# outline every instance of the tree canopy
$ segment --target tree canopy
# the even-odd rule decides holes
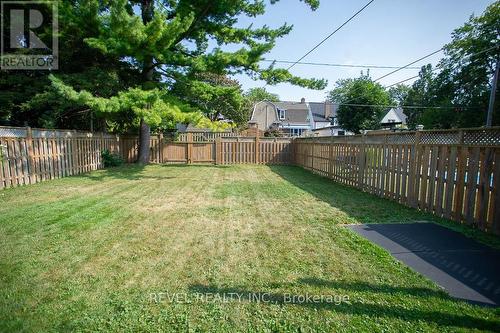
[[[285,23],[277,27],[264,26],[256,27],[252,25],[245,27],[238,24],[238,19],[243,16],[253,18],[265,13],[266,7],[279,1],[227,0],[178,0],[174,1],[132,0],[64,0],[59,2],[62,53],[60,70],[49,78],[46,73],[9,73],[0,83],[3,88],[17,79],[24,85],[40,80],[41,85],[19,92],[11,90],[0,95],[0,100],[9,101],[0,110],[0,114],[11,121],[13,114],[21,115],[25,112],[38,112],[43,125],[56,126],[66,115],[89,114],[104,120],[102,127],[106,129],[127,130],[140,127],[141,142],[139,155],[143,163],[147,161],[150,127],[160,128],[178,121],[196,121],[216,127],[215,121],[223,117],[241,124],[245,119],[245,99],[238,83],[230,79],[231,75],[242,74],[274,84],[286,82],[313,89],[323,89],[327,82],[321,79],[298,77],[273,65],[263,68],[259,64],[262,57],[274,47],[276,40],[288,34],[293,27]],[[300,0],[314,11],[319,5],[319,0]]]
[[[269,101],[274,102],[278,102],[280,97],[276,94],[271,93],[267,91],[264,87],[255,87],[257,88],[252,88],[245,92],[244,96],[252,105],[257,102],[266,100]]]
[[[493,75],[495,70],[495,65],[500,55],[500,2],[495,2],[489,6],[481,16],[471,16],[469,21],[452,33],[452,41],[444,47],[445,55],[435,69],[428,65],[423,67],[417,81],[413,84],[404,101],[404,105],[421,105],[425,107],[418,109],[404,109],[409,118],[411,127],[421,123],[427,128],[475,127],[484,125],[485,123]],[[493,116],[493,124],[500,125],[500,110],[499,103],[496,103]],[[425,108],[426,106],[436,106],[441,108]]]
[[[359,133],[364,130],[371,130],[380,128],[380,122],[386,109],[383,105],[389,105],[391,101],[389,94],[380,83],[376,83],[367,75],[361,74],[360,77],[353,79],[342,79],[336,82],[335,88],[329,92],[328,98],[331,102],[339,104],[338,113],[338,121],[340,126],[345,129],[355,133]]]

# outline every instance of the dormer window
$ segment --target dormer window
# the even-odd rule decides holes
[[[285,118],[285,110],[283,109],[278,109],[279,117],[280,120],[284,120]]]

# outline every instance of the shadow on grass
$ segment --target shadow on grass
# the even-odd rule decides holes
[[[432,268],[426,268],[423,273],[435,281],[439,281],[432,269],[442,272],[455,279],[497,304],[500,300],[498,293],[498,270],[496,264],[499,252],[484,246],[462,235],[470,236],[490,246],[497,247],[498,237],[489,237],[482,232],[418,211],[395,202],[362,192],[357,189],[342,185],[298,167],[285,168],[276,166],[270,166],[271,170],[287,181],[354,218],[361,223],[372,223],[364,227],[377,232],[398,245],[397,249],[388,251],[397,259],[407,263],[418,270],[419,264],[415,264],[412,260],[404,261],[409,256],[404,252],[398,253],[400,247],[417,256]],[[466,293],[459,293],[457,297],[463,298],[474,304],[491,306],[493,303],[487,303],[477,300]],[[453,290],[454,283],[445,276],[441,282],[448,290]],[[425,223],[395,224],[393,223],[417,221],[427,220],[438,223],[448,228],[443,228],[433,223]],[[449,229],[461,232],[455,235]]]
[[[230,166],[221,166],[198,164],[193,164],[189,165],[183,164],[151,164],[146,166],[139,164],[126,164],[119,167],[112,167],[95,172],[82,174],[77,176],[83,178],[98,181],[113,179],[130,180],[134,181],[143,180],[156,180],[160,181],[163,180],[176,179],[173,176],[149,175],[146,169],[149,168],[165,168],[175,170],[173,169],[194,168],[204,169],[215,168],[226,168]]]
[[[77,177],[79,177],[95,181],[99,181],[115,179],[124,180],[131,180],[154,179],[156,180],[169,179],[174,177],[151,176],[144,174],[146,166],[138,164],[128,164],[118,167],[112,167],[101,170],[94,172],[82,174]]]
[[[401,223],[419,221],[427,221],[436,223],[445,227],[461,233],[482,243],[500,250],[500,237],[493,234],[489,234],[478,229],[446,219],[438,217],[430,213],[422,212],[391,200],[379,197],[373,194],[367,193],[353,187],[337,183],[332,180],[313,173],[298,166],[274,166],[270,165],[269,169],[286,181],[309,193],[319,200],[323,201],[353,217],[361,224],[368,223]]]
[[[270,165],[269,169],[286,181],[303,190],[309,193],[318,199],[327,203],[354,218],[361,223],[386,223],[405,222],[426,219],[433,220],[432,216],[404,206],[395,202],[380,198],[372,194],[366,193],[345,185],[339,184],[327,178],[312,173],[299,167],[291,166],[276,166]]]
[[[443,298],[449,298],[446,292],[422,287],[404,287],[388,285],[373,284],[360,281],[355,282],[333,281],[315,278],[303,278],[298,280],[298,283],[322,288],[341,289],[360,292],[385,293],[390,294],[396,294],[417,296],[422,297],[420,296],[430,297],[428,296]]]
[[[412,307],[393,305],[384,305],[362,302],[350,299],[348,302],[329,299],[325,297],[319,300],[307,299],[307,295],[312,295],[311,293],[306,294],[294,293],[281,293],[250,290],[244,287],[219,287],[212,285],[195,284],[190,286],[189,290],[192,294],[218,296],[225,299],[255,303],[263,303],[298,306],[319,310],[323,310],[350,315],[366,316],[375,319],[385,317],[404,321],[417,322],[423,321],[443,326],[458,327],[468,329],[474,329],[500,331],[500,322],[496,320],[488,320],[472,316],[465,313],[455,314],[421,308],[418,306]],[[336,293],[327,292],[321,295],[334,297],[339,299],[350,291],[359,291],[386,294],[397,292],[403,295],[421,297],[421,303],[432,302],[434,297],[449,299],[445,294],[422,288],[404,288],[382,285],[376,286],[363,283],[347,283],[319,280],[312,278],[305,278],[297,281],[301,284],[335,288],[343,291],[343,293],[336,289]],[[432,304],[427,303],[429,308]],[[313,295],[321,296],[320,294]]]

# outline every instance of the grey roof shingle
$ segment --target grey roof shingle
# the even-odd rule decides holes
[[[289,102],[283,101],[281,102],[276,102],[274,103],[278,109],[286,110],[285,113],[285,119],[280,119],[280,123],[300,124],[309,123],[309,112],[307,104],[298,102]]]
[[[406,124],[407,118],[407,117],[404,113],[402,108],[395,108],[394,111],[401,120],[403,124]]]
[[[325,108],[326,106],[324,102],[310,102],[309,105],[313,118],[314,122],[325,122],[330,121],[330,119],[326,119],[325,116]],[[336,106],[331,104],[332,110],[332,112],[331,117],[337,116],[336,115]]]

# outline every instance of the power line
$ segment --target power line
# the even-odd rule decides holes
[[[446,109],[467,108],[471,109],[470,108],[474,109],[479,107],[459,106],[432,106],[410,105],[389,105],[367,104],[363,104],[343,103],[332,103],[335,105],[351,106],[360,107],[374,107],[395,108],[417,109],[425,108],[428,109]]]
[[[396,85],[403,83],[412,79],[418,78],[421,75],[415,75],[417,76],[413,76],[409,78],[405,79],[395,83],[388,86],[385,86],[385,88],[389,88]],[[435,67],[435,68],[431,70],[433,71],[438,67]]]
[[[342,28],[359,14],[372,3],[374,2],[374,0],[370,0],[370,1],[354,14],[347,20],[337,28],[320,42],[307,52],[300,58],[289,66],[286,70],[289,70],[306,57],[320,46]]]
[[[378,78],[373,81],[376,82],[384,78],[410,66],[416,63],[433,55],[443,50],[443,48],[439,48],[441,49],[435,51],[412,62],[393,71]]]
[[[400,66],[373,65],[367,65],[363,64],[359,65],[355,64],[345,64],[329,63],[307,62],[298,62],[283,60],[267,59],[263,59],[260,61],[288,64],[308,65],[319,66],[341,67],[358,68],[366,68],[391,69],[400,68]],[[409,67],[409,66],[404,68],[412,70],[419,69],[422,67]]]
[[[462,60],[466,60],[482,54],[487,52],[493,49],[500,47],[500,44],[497,44],[493,46],[473,54],[467,56],[462,59]],[[388,88],[389,88],[396,85],[410,80],[419,77],[419,75],[416,75],[403,80],[397,82],[388,86],[385,87]],[[431,72],[433,72],[440,68],[439,67],[435,67],[431,69]]]

